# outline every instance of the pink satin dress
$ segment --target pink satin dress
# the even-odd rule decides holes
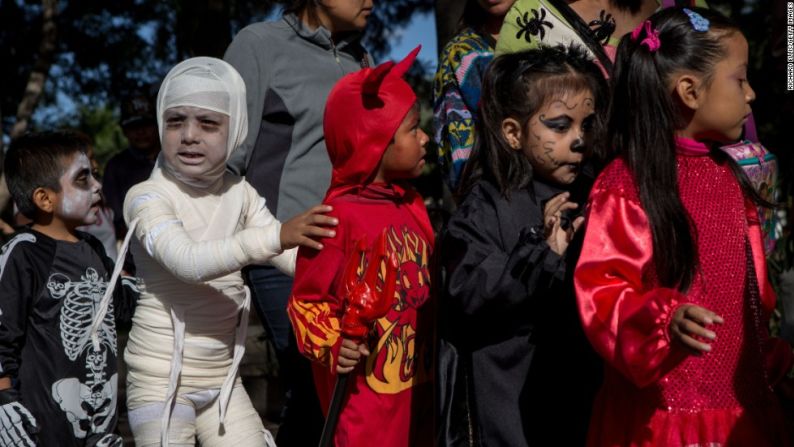
[[[589,446],[791,446],[790,430],[772,388],[792,365],[792,348],[768,335],[767,324],[776,299],[768,281],[756,207],[745,197],[729,166],[714,159],[702,143],[679,139],[677,156],[679,194],[695,231],[698,267],[693,284],[685,294],[660,286],[656,278],[651,231],[632,176],[623,159],[616,159],[601,173],[590,195],[584,246],[574,275],[579,312],[588,338],[605,361],[605,380],[594,405],[588,440]],[[724,318],[724,324],[710,327],[717,335],[710,353],[693,356],[669,338],[668,326],[677,307],[687,302],[708,308]]]

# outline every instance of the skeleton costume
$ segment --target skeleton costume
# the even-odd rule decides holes
[[[138,445],[194,445],[196,440],[203,445],[259,446],[272,443],[237,376],[243,352],[251,296],[238,271],[246,264],[271,262],[290,274],[294,271],[295,249],[282,253],[279,236],[281,225],[266,208],[264,199],[241,177],[225,172],[225,162],[198,176],[184,176],[169,165],[162,152],[150,179],[132,188],[125,199],[124,217],[134,235],[131,247],[141,281],[140,307],[136,310],[125,356],[129,370],[128,397],[131,427]],[[200,57],[187,60],[174,67],[163,82],[158,96],[157,115],[161,138],[164,133],[163,113],[170,108],[184,106],[197,107],[229,115],[229,128],[226,159],[244,139],[247,131],[245,83],[233,67],[218,59]]]
[[[37,436],[38,446],[121,446],[121,438],[113,433],[116,425],[117,369],[116,331],[114,316],[130,315],[136,291],[133,282],[125,277],[123,287],[118,287],[108,310],[98,325],[98,344],[91,344],[90,330],[113,267],[97,238],[78,232],[78,242],[56,240],[34,230],[25,229],[14,236],[3,248],[0,258],[0,375],[11,377],[22,403],[36,419],[39,430]],[[11,440],[3,438],[0,442],[4,445]]]

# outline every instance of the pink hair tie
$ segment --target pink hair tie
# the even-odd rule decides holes
[[[631,34],[632,40],[636,41],[639,37],[640,33],[645,30],[646,37],[640,42],[640,45],[646,45],[650,52],[655,52],[660,48],[661,42],[658,36],[660,31],[652,29],[652,24],[650,20],[646,20],[634,29]]]

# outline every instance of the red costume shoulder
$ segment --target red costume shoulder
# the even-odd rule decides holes
[[[639,202],[639,195],[636,183],[632,174],[624,158],[621,157],[614,160],[607,165],[598,177],[592,189],[591,198],[593,194],[602,194],[606,192],[620,195],[624,198],[634,202]]]

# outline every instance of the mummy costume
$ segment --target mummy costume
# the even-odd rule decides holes
[[[243,353],[250,302],[250,294],[239,271],[246,264],[271,262],[291,275],[294,270],[295,249],[282,253],[280,245],[280,224],[266,208],[265,202],[245,180],[225,171],[225,161],[199,175],[185,176],[168,163],[162,152],[150,179],[132,188],[125,199],[124,217],[134,235],[131,246],[141,281],[141,295],[124,357],[129,369],[128,392],[130,423],[137,445],[194,445],[196,440],[204,446],[259,446],[272,442],[236,375]],[[173,107],[196,107],[229,115],[229,126],[226,159],[245,138],[247,125],[245,85],[236,70],[222,60],[200,57],[184,61],[170,71],[160,89],[157,106],[158,124],[162,141],[165,131],[163,113]]]
[[[37,443],[43,446],[121,446],[121,438],[113,433],[116,425],[117,367],[117,349],[114,317],[129,318],[137,292],[133,281],[127,278],[122,279],[123,287],[117,287],[109,309],[99,324],[98,345],[91,344],[91,326],[108,282],[113,265],[98,240],[87,234],[78,232],[79,242],[71,242],[56,240],[34,230],[24,230],[16,235],[4,246],[0,259],[0,375],[11,377],[21,402],[36,420],[39,428]],[[2,439],[3,446],[15,439]]]

